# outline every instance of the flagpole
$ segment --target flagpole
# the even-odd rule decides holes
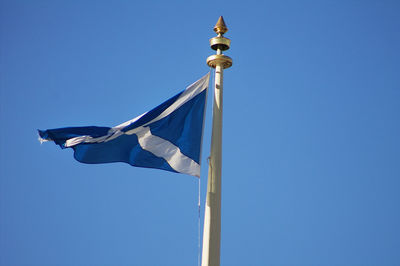
[[[222,36],[228,31],[222,16],[221,15],[214,29],[218,36],[210,39],[210,45],[213,50],[216,50],[216,54],[207,58],[207,64],[215,69],[214,99],[213,106],[213,114],[212,131],[211,148],[209,162],[208,180],[206,201],[203,236],[202,266],[220,266],[220,243],[221,221],[221,172],[222,150],[222,121],[223,99],[223,69],[228,68],[232,66],[232,59],[222,54],[223,50],[228,50],[230,46],[230,40]]]

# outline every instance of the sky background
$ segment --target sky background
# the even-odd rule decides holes
[[[224,53],[233,59],[233,66],[224,72],[224,94],[221,265],[400,265],[400,1],[327,1],[49,1],[0,0],[0,266],[133,265],[198,265],[198,178],[159,170],[132,167],[123,163],[88,165],[75,162],[72,149],[63,150],[51,143],[39,144],[36,130],[69,126],[114,126],[149,110],[177,93],[207,73],[206,58],[214,53],[207,40],[215,36],[212,28],[222,14],[229,29],[226,36],[232,40],[231,49]],[[209,100],[203,146],[201,184],[201,227],[203,226],[207,171],[206,159],[210,151],[211,104]]]

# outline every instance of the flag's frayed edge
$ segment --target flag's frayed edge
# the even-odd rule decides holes
[[[42,138],[42,136],[41,138],[38,132],[38,139],[40,143],[41,144],[45,142],[51,141],[50,140]]]

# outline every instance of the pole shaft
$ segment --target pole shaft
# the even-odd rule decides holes
[[[214,30],[218,36],[210,39],[210,47],[218,53],[207,58],[207,65],[216,69],[215,70],[214,99],[213,106],[213,116],[212,129],[211,148],[209,160],[209,165],[207,191],[204,222],[203,241],[202,266],[220,266],[220,250],[221,228],[221,174],[222,152],[222,128],[223,94],[223,69],[228,68],[232,66],[232,59],[221,52],[229,49],[230,45],[230,40],[222,35],[228,31],[222,16],[220,16]]]
[[[215,81],[214,92],[213,115],[212,129],[211,148],[209,163],[208,180],[204,223],[203,240],[202,266],[220,266],[220,245],[221,223],[221,173],[222,151],[222,132],[223,88],[223,68],[221,64],[217,64],[215,67]]]

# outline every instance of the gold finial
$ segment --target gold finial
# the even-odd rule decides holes
[[[218,35],[218,36],[211,39],[210,40],[210,45],[212,49],[217,51],[218,50],[224,51],[229,49],[230,45],[230,41],[229,39],[224,37],[223,34],[227,32],[228,30],[222,16],[220,16],[214,28],[214,30]]]
[[[215,68],[218,66],[222,66],[223,70],[232,66],[232,59],[226,55],[222,54],[222,52],[229,49],[230,47],[230,39],[227,38],[222,35],[228,31],[228,29],[225,24],[224,20],[222,16],[220,16],[214,28],[214,30],[218,35],[218,36],[210,39],[210,45],[212,49],[217,51],[216,55],[209,56],[207,59],[207,64],[211,67]]]
[[[223,18],[224,17],[220,16],[215,26],[214,27],[214,31],[219,35],[225,34],[228,30],[228,28],[227,28]]]

